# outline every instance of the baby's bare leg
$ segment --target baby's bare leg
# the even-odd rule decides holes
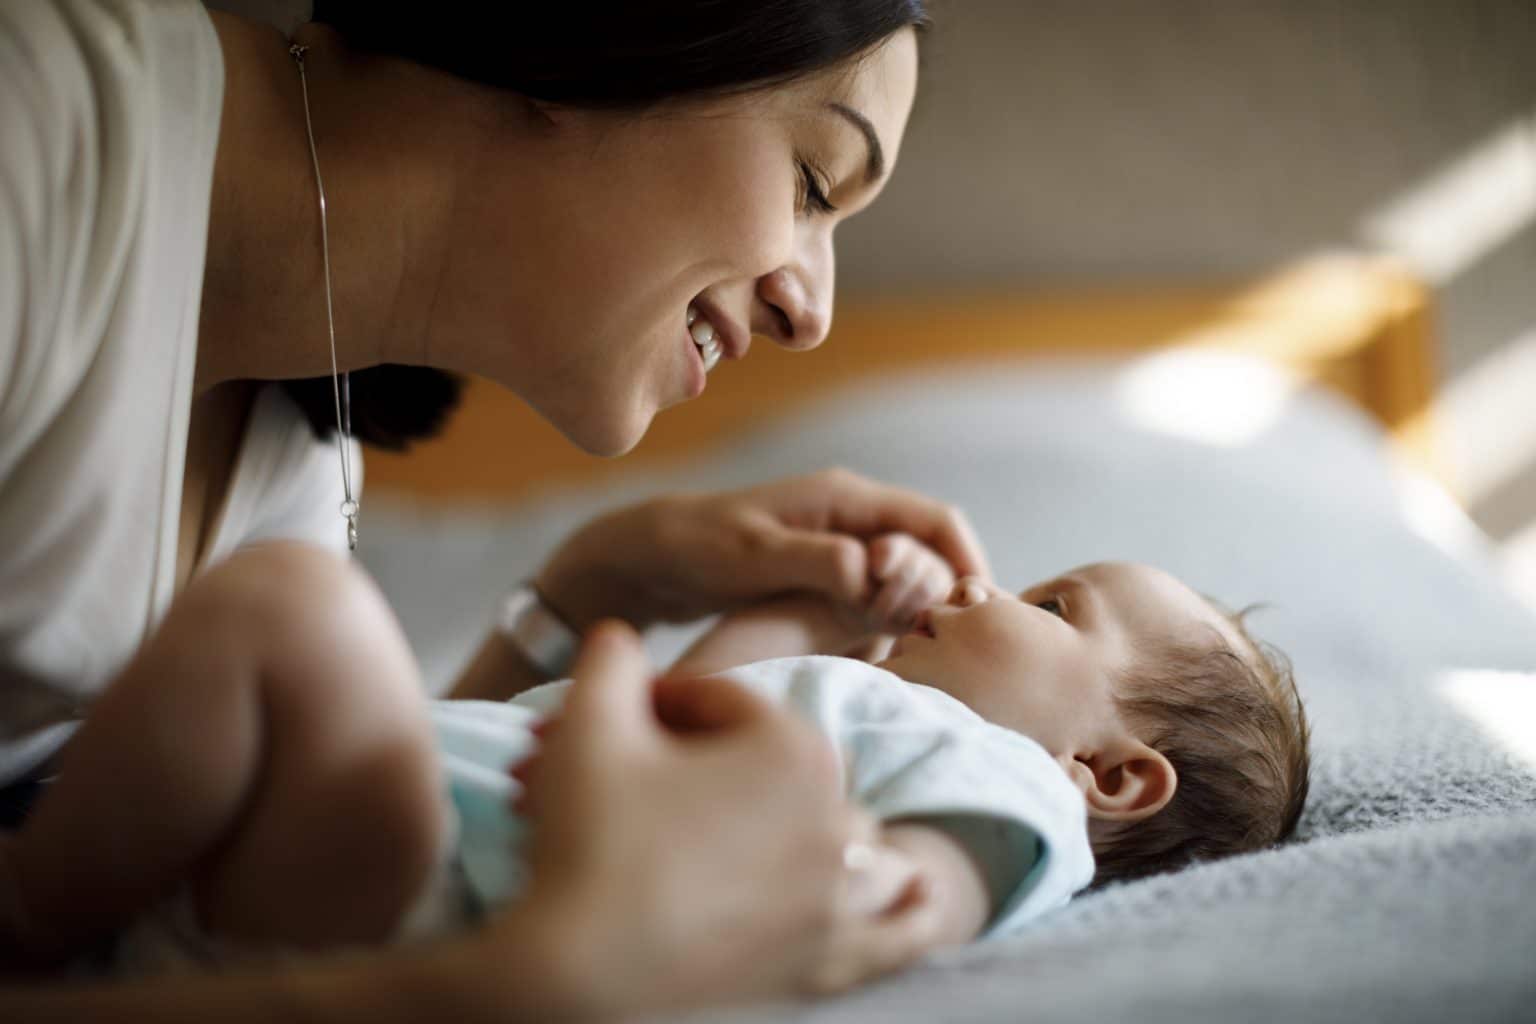
[[[311,947],[376,940],[386,935],[424,883],[437,852],[442,825],[439,786],[428,722],[410,650],[384,601],[364,575],[329,553],[299,545],[273,544],[238,554],[188,587],[150,641],[97,703],[60,760],[60,775],[9,850],[30,947],[48,956],[66,952],[124,923],[183,884],[191,884],[203,922],[212,932],[248,940]]]

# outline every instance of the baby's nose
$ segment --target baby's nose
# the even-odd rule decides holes
[[[948,598],[948,603],[963,608],[985,602],[989,596],[986,586],[977,576],[964,576],[957,581]]]

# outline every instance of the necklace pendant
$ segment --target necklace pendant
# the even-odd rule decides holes
[[[348,496],[340,505],[339,512],[346,521],[347,525],[347,538],[349,551],[355,551],[358,541],[358,535],[357,520],[360,509],[360,502]]]

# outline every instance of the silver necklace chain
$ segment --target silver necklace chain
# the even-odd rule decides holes
[[[358,542],[357,520],[361,505],[352,491],[350,397],[349,374],[338,372],[328,237],[327,204],[314,138],[305,70],[306,45],[292,44],[288,50],[299,70],[304,108],[306,131],[318,195],[326,305],[336,418],[337,422],[344,498],[339,510],[346,523],[348,550],[355,550]]]

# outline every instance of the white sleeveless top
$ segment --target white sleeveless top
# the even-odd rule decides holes
[[[60,743],[91,697],[120,669],[163,615],[172,596],[212,179],[223,97],[222,51],[208,14],[196,0],[29,0],[0,4],[0,785],[30,770]],[[295,406],[274,386],[257,398],[207,565],[251,539],[301,538],[345,550],[335,443],[318,444]]]

